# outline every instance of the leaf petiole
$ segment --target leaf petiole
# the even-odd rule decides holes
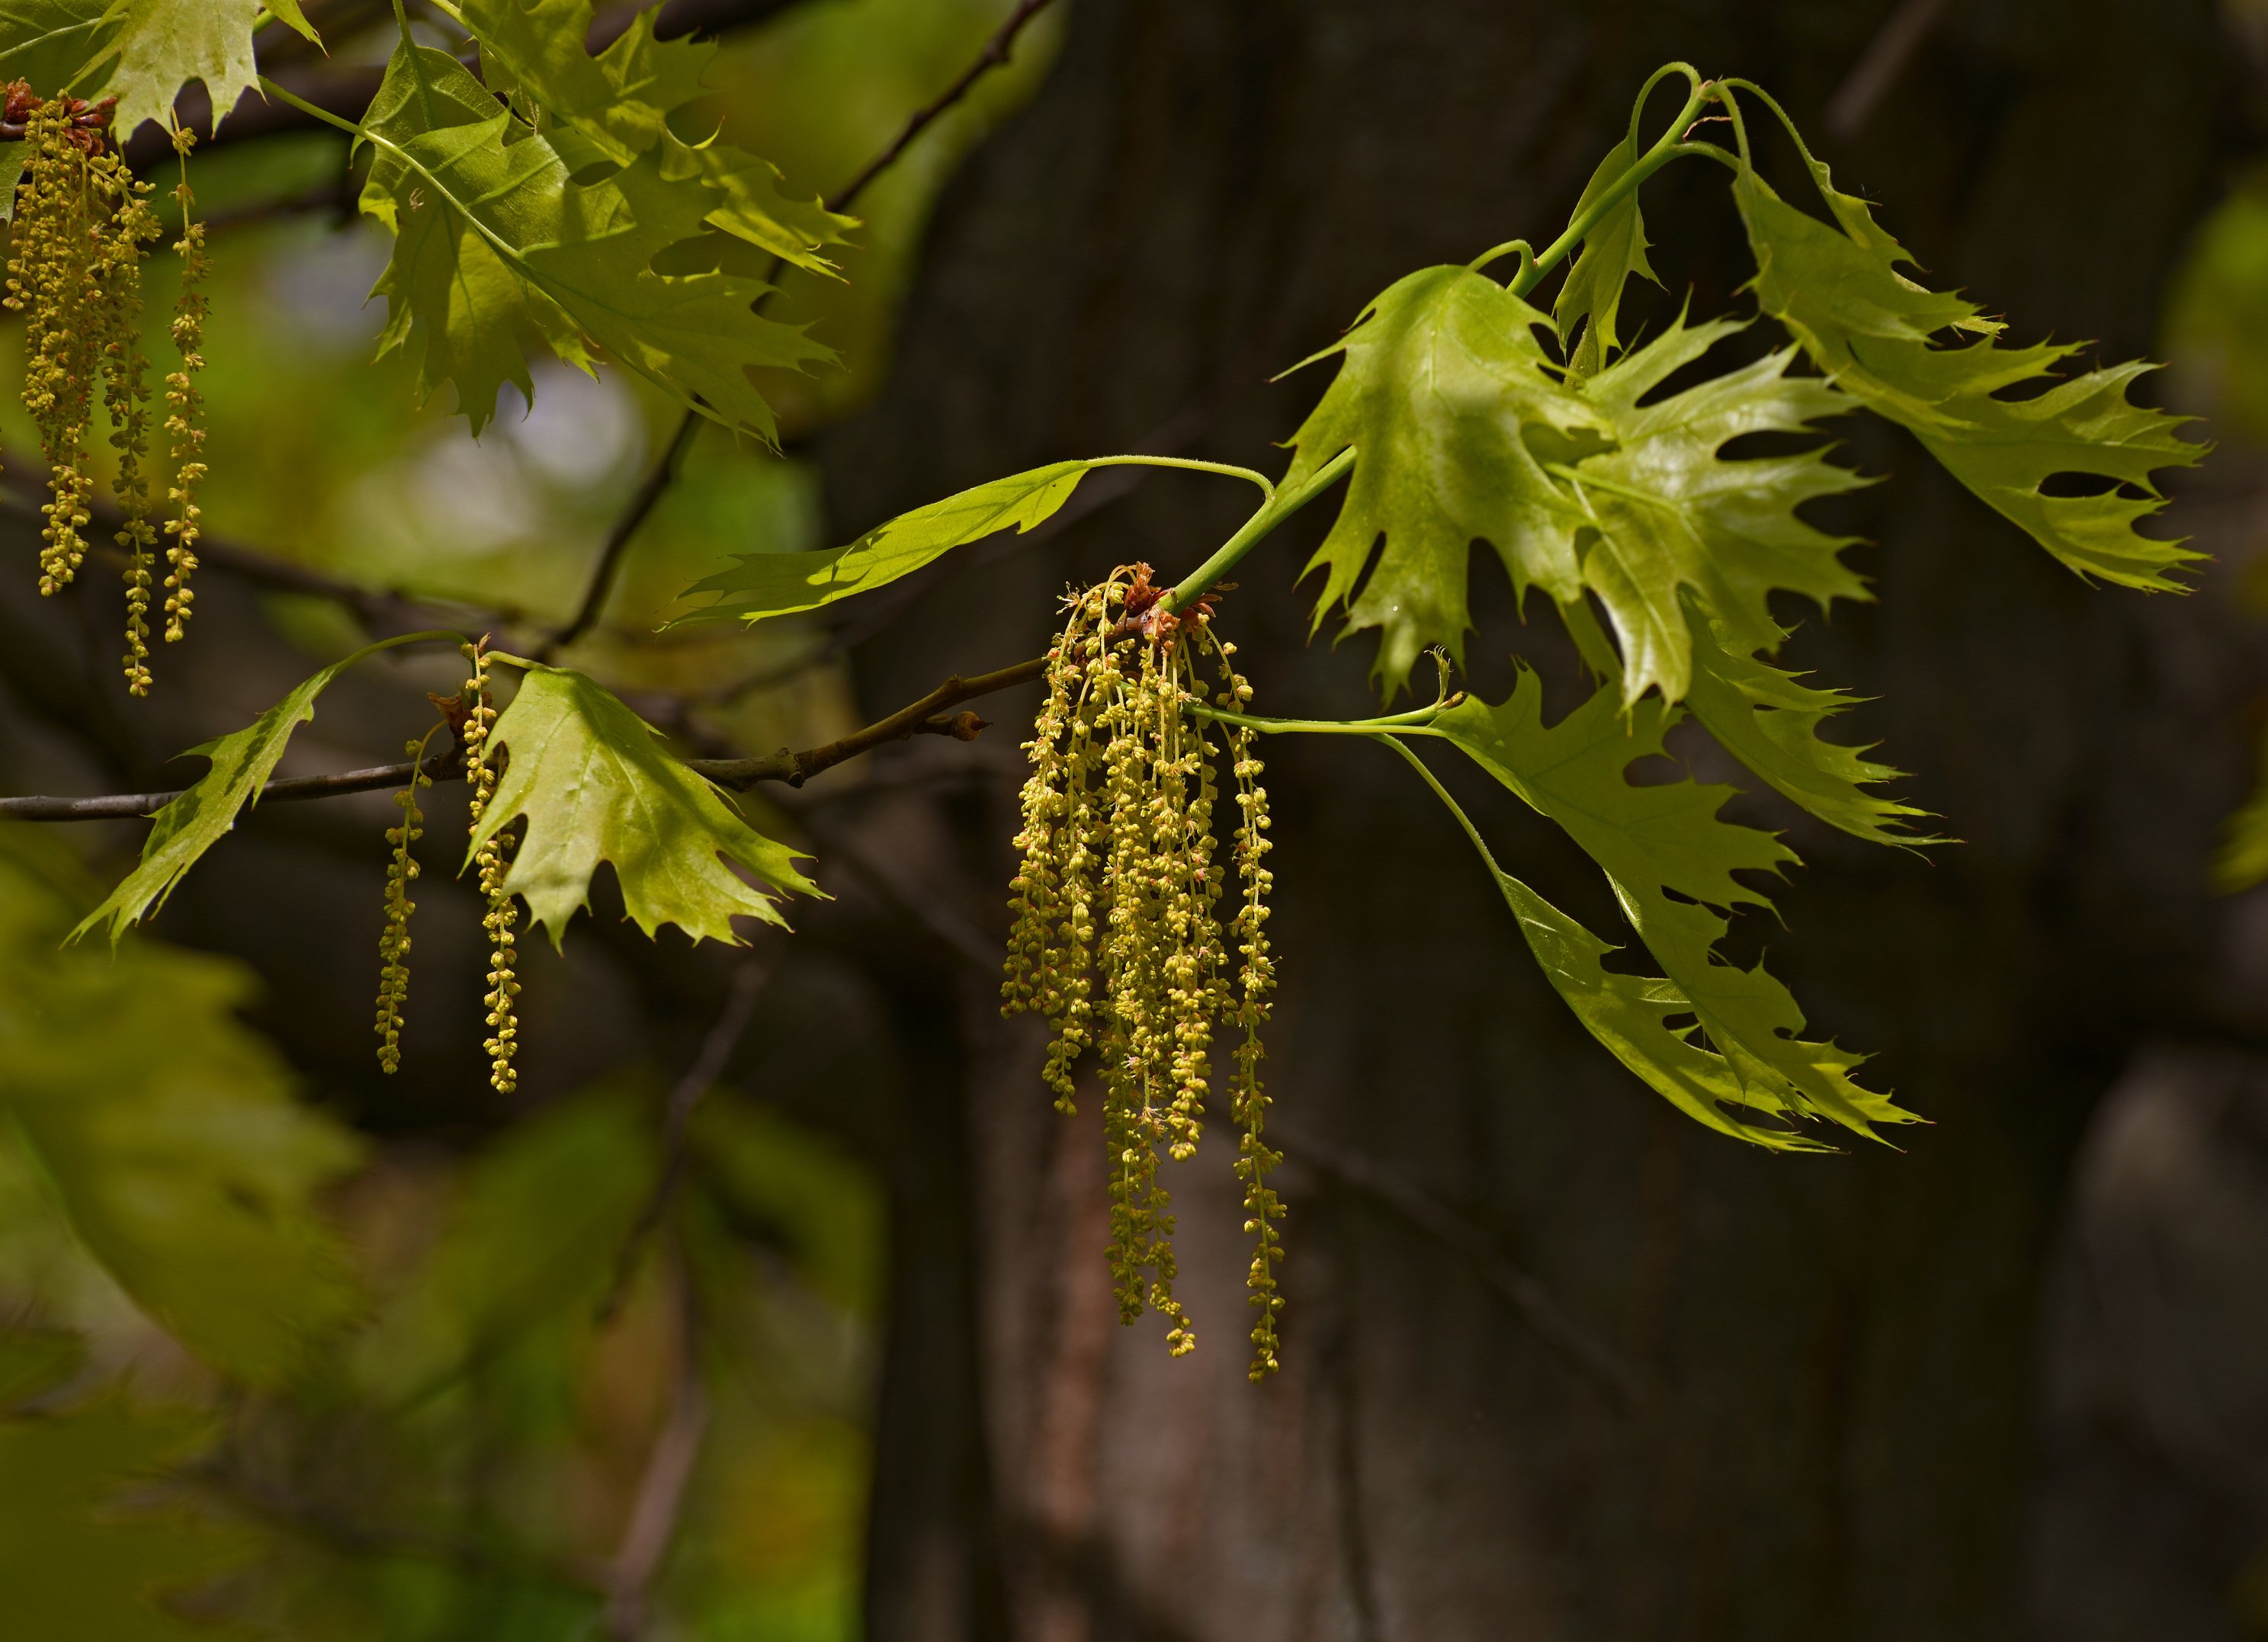
[[[1264,733],[1351,734],[1380,737],[1389,734],[1440,734],[1430,727],[1432,719],[1449,703],[1437,703],[1397,715],[1351,721],[1312,720],[1254,717],[1192,703],[1187,709],[1196,716]]]
[[[1185,611],[1238,563],[1254,547],[1292,515],[1328,489],[1353,465],[1357,453],[1351,445],[1322,467],[1307,481],[1288,491],[1270,490],[1269,497],[1236,533],[1192,573],[1176,585],[1166,601],[1166,607],[1176,615]]]

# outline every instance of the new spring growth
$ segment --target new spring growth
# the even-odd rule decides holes
[[[1042,1074],[1061,1111],[1073,1110],[1076,1064],[1087,1049],[1098,1051],[1111,1211],[1108,1259],[1124,1322],[1152,1308],[1167,1317],[1173,1355],[1194,1349],[1194,1329],[1172,1289],[1177,1275],[1169,1195],[1158,1180],[1161,1158],[1190,1159],[1200,1143],[1216,1026],[1238,1033],[1228,1107],[1238,1130],[1248,1232],[1256,1240],[1247,1283],[1255,1310],[1253,1380],[1277,1368],[1280,1204],[1266,1180],[1279,1158],[1264,1145],[1260,1037],[1274,983],[1267,939],[1266,800],[1252,732],[1200,718],[1189,710],[1207,701],[1240,710],[1252,694],[1213,629],[1209,599],[1176,617],[1142,564],[1066,599],[1066,622],[1049,656],[1046,697],[1027,749],[1034,771],[1024,787],[1003,1012],[1041,1012],[1055,1029]],[[1220,757],[1227,755],[1238,811],[1231,847],[1235,906],[1225,931],[1218,911],[1229,876],[1219,861],[1213,815]]]
[[[194,381],[205,364],[201,351],[209,302],[202,287],[210,269],[203,223],[193,220],[194,198],[188,179],[187,158],[195,139],[188,128],[176,126],[172,137],[181,163],[180,179],[173,193],[183,215],[183,237],[173,247],[181,260],[181,284],[170,333],[180,364],[166,379],[167,423],[175,478],[168,494],[172,511],[164,528],[168,537],[165,637],[169,643],[182,639],[194,600],[189,578],[198,564],[195,549],[202,534],[198,490],[208,471],[202,458],[206,438],[202,396]]]
[[[492,1087],[506,1094],[516,1089],[516,999],[521,989],[516,976],[516,902],[506,887],[512,845],[501,832],[478,845],[474,857],[484,909],[482,924],[490,945],[485,1021],[491,1034],[483,1044],[490,1061]],[[488,740],[497,716],[490,696],[487,638],[462,647],[473,672],[463,691],[464,714],[461,733],[468,781],[473,788],[468,822],[475,834],[497,787],[497,770],[489,756]]]
[[[387,831],[386,840],[392,846],[387,878],[384,924],[379,943],[381,970],[375,1029],[379,1038],[379,1059],[382,1071],[391,1076],[400,1064],[399,1042],[409,986],[409,920],[416,907],[409,897],[409,887],[421,873],[411,850],[422,835],[423,818],[417,801],[418,789],[433,784],[423,768],[434,731],[429,731],[423,739],[405,744],[416,764],[411,782],[394,797],[403,815],[400,825]]]
[[[84,561],[93,484],[87,446],[98,391],[118,456],[117,495],[126,519],[115,539],[126,556],[127,648],[122,666],[130,692],[144,696],[151,687],[147,640],[154,531],[149,521],[147,362],[140,346],[141,261],[160,230],[147,202],[150,187],[133,179],[107,138],[113,105],[66,98],[40,99],[20,79],[6,87],[0,138],[24,143],[27,155],[17,194],[4,305],[27,320],[24,395],[50,473],[50,499],[44,504],[40,591],[51,595],[72,581]]]

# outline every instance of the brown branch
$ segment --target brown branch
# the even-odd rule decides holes
[[[606,1600],[601,1618],[609,1642],[637,1642],[647,1634],[652,1586],[675,1536],[685,1498],[709,1424],[709,1404],[702,1372],[702,1327],[693,1277],[681,1255],[678,1275],[680,1360],[670,1410],[640,1476],[625,1531],[605,1575]]]
[[[628,546],[645,522],[670,483],[696,430],[697,413],[686,411],[665,450],[614,522],[591,575],[579,606],[573,616],[535,652],[535,659],[548,661],[587,632],[597,622]]]
[[[614,1278],[595,1314],[601,1327],[612,1320],[627,1292],[647,1242],[660,1225],[681,1182],[687,1164],[687,1133],[692,1114],[708,1090],[720,1079],[751,1020],[755,1004],[772,971],[774,960],[767,955],[745,958],[735,967],[725,1004],[690,1066],[672,1090],[665,1110],[662,1138],[663,1162],[652,1194],[620,1249]]]
[[[965,741],[975,740],[988,724],[970,712],[946,714],[946,708],[1038,679],[1044,670],[1044,657],[972,679],[951,678],[919,701],[847,737],[801,753],[786,750],[761,758],[687,760],[688,767],[722,787],[741,792],[770,780],[799,787],[811,777],[887,743],[921,734],[939,734]],[[183,794],[174,791],[81,798],[39,796],[0,798],[0,819],[62,822],[145,817]],[[406,762],[340,774],[277,779],[263,786],[254,803],[323,799],[406,785],[416,767]],[[462,779],[462,762],[450,753],[427,759],[425,771],[436,782]]]
[[[1008,63],[1016,37],[1033,18],[1047,8],[1052,0],[1022,0],[961,75],[934,100],[913,114],[892,143],[838,192],[826,199],[823,204],[831,211],[844,211],[876,178],[885,172],[930,125],[965,97],[976,84],[991,70]]]

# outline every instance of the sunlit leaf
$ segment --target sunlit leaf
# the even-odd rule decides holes
[[[130,925],[154,915],[197,860],[233,828],[240,812],[254,802],[280,761],[297,726],[313,719],[315,698],[342,673],[370,655],[402,644],[456,637],[453,634],[430,632],[394,637],[368,646],[313,674],[248,727],[188,750],[209,760],[210,768],[203,777],[158,812],[137,866],[69,936],[75,942],[99,924],[107,924],[114,946]]]
[[[2075,345],[2000,346],[2000,327],[1961,298],[1928,291],[1897,270],[1913,259],[1874,222],[1866,202],[1835,189],[1826,166],[1809,158],[1810,171],[1836,222],[1831,225],[1790,206],[1745,165],[1733,185],[1759,271],[1752,286],[1760,306],[1784,324],[1835,385],[1913,431],[1954,476],[2078,573],[2145,590],[2179,590],[2174,573],[2203,556],[2176,542],[2142,537],[2134,526],[2164,506],[2154,473],[2197,462],[2205,447],[2176,436],[2187,419],[2131,403],[2127,387],[2152,366],[2135,361],[2056,381],[2052,367],[2077,350]],[[2066,474],[2095,480],[2095,495],[2049,494],[2046,482]],[[1971,332],[1977,340],[1948,346],[1936,339],[1946,330]],[[2029,397],[2007,398],[2007,389],[2053,384]]]
[[[1635,275],[1660,283],[1646,257],[1647,246],[1637,190],[1633,188],[1592,226],[1554,304],[1553,315],[1572,372],[1580,378],[1594,375],[1612,359],[1621,346],[1616,323],[1626,280]],[[1599,165],[1581,196],[1571,220],[1577,219],[1629,170],[1638,154],[1633,135],[1616,145]]]
[[[1595,448],[1608,438],[1600,411],[1559,379],[1535,335],[1547,317],[1484,276],[1459,267],[1436,267],[1405,276],[1373,301],[1335,350],[1344,357],[1338,375],[1298,432],[1286,490],[1307,479],[1350,445],[1359,453],[1343,510],[1307,568],[1328,571],[1316,615],[1344,603],[1348,630],[1381,630],[1373,677],[1389,691],[1400,688],[1421,652],[1437,643],[1461,658],[1469,617],[1469,545],[1478,537],[1497,549],[1518,591],[1536,585],[1563,602],[1580,596],[1577,538],[1586,521],[1572,493],[1548,476],[1542,464]]]
[[[767,161],[719,140],[688,145],[670,130],[666,116],[703,93],[702,76],[718,50],[713,40],[689,35],[665,42],[657,37],[659,8],[644,11],[595,58],[584,47],[596,10],[593,0],[468,0],[460,8],[467,24],[482,42],[484,65],[554,119],[574,125],[614,164],[628,165],[657,148],[665,180],[697,184],[710,191],[704,221],[814,273],[833,271],[821,247],[840,242],[852,220],[829,212],[816,200],[792,201],[782,192],[780,173]]]
[[[214,1630],[169,1613],[156,1600],[165,1593],[210,1579],[242,1555],[247,1536],[183,1516],[178,1506],[162,1513],[121,1498],[129,1484],[195,1446],[202,1426],[193,1420],[134,1414],[111,1401],[60,1417],[0,1421],[0,1583],[6,1634],[31,1642],[212,1642]]]
[[[1866,599],[1866,585],[1837,557],[1852,539],[1831,536],[1805,521],[1796,511],[1806,503],[1857,489],[1867,481],[1826,460],[1822,452],[1727,460],[1722,447],[1746,434],[1811,432],[1815,422],[1853,408],[1827,383],[1788,375],[1794,350],[1785,350],[1650,401],[1667,379],[1742,327],[1722,320],[1691,326],[1680,321],[1584,384],[1615,441],[1609,448],[1550,471],[1572,488],[1597,537],[1582,554],[1582,578],[1605,607],[1621,646],[1626,701],[1655,686],[1671,702],[1683,698],[1691,681],[1692,635],[1684,610],[1687,592],[1697,593],[1740,655],[1778,646],[1784,634],[1771,616],[1768,596],[1777,590],[1798,591],[1825,607],[1835,597]]]
[[[1012,528],[1026,533],[1049,519],[1068,502],[1082,478],[1098,463],[1065,460],[989,482],[894,518],[843,548],[813,552],[737,556],[734,566],[692,585],[683,596],[717,594],[713,601],[674,620],[671,625],[737,618],[754,622],[773,616],[815,608],[886,585],[931,563],[947,551]]]
[[[474,847],[516,821],[526,820],[506,884],[557,943],[574,913],[587,907],[590,880],[603,860],[615,868],[628,916],[648,936],[671,923],[697,939],[738,943],[731,921],[736,915],[784,924],[775,903],[776,892],[818,893],[793,865],[799,853],[751,828],[720,790],[666,752],[654,731],[619,700],[579,673],[527,662],[520,687],[491,733],[491,743],[510,755],[497,792],[474,838]],[[736,865],[759,880],[754,887],[733,869]]]
[[[682,403],[770,441],[775,418],[747,373],[761,367],[797,368],[833,356],[799,328],[761,318],[752,308],[765,285],[725,272],[658,273],[655,257],[704,232],[709,193],[666,180],[658,151],[586,183],[571,180],[576,170],[542,134],[513,127],[515,118],[453,58],[440,51],[397,50],[362,126],[376,153],[361,205],[396,233],[394,256],[376,291],[390,302],[384,346],[409,349],[427,394],[448,380],[476,432],[492,415],[497,391],[508,382],[531,395],[526,346],[538,340],[561,359],[588,368],[600,352],[638,372]]]
[[[1627,707],[1611,681],[1554,726],[1543,723],[1543,688],[1536,675],[1524,670],[1513,697],[1494,708],[1472,698],[1437,717],[1432,725],[1526,802],[1559,824],[1605,872],[1628,918],[1697,1019],[1703,1041],[1729,1064],[1747,1103],[1764,1111],[1829,1118],[1870,1137],[1875,1124],[1911,1121],[1911,1115],[1851,1080],[1860,1058],[1827,1043],[1801,1041],[1804,1019],[1793,998],[1763,967],[1744,970],[1715,953],[1728,924],[1719,909],[1771,905],[1767,896],[1736,874],[1775,873],[1795,857],[1771,835],[1721,821],[1717,813],[1734,790],[1684,780],[1636,786],[1625,773],[1635,761],[1659,755],[1678,711],[1650,696]]]
[[[1695,629],[1694,672],[1684,703],[1719,742],[1772,788],[1826,823],[1871,842],[1909,844],[1933,841],[1896,830],[1926,813],[1867,789],[1876,784],[1898,778],[1903,772],[1864,757],[1865,749],[1822,740],[1817,733],[1826,719],[1859,703],[1859,698],[1837,690],[1813,688],[1788,673],[1721,645],[1704,624]]]

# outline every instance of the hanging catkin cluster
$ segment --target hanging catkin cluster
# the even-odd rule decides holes
[[[492,1086],[501,1093],[516,1090],[516,999],[521,989],[516,976],[516,901],[504,887],[510,866],[511,845],[502,831],[480,844],[474,854],[483,904],[483,925],[491,947],[485,1006],[490,1035],[483,1044],[490,1061]],[[466,709],[462,736],[468,777],[473,788],[468,822],[475,833],[496,790],[498,771],[489,752],[489,738],[497,716],[489,696],[489,659],[485,640],[463,647],[474,672],[465,688]]]
[[[1169,1196],[1158,1180],[1161,1155],[1185,1160],[1198,1147],[1216,1026],[1237,1033],[1228,1107],[1241,1134],[1238,1171],[1256,1250],[1247,1284],[1258,1318],[1252,1331],[1254,1381],[1277,1368],[1280,1204],[1266,1178],[1280,1157],[1264,1145],[1260,1035],[1275,981],[1267,937],[1266,801],[1253,731],[1200,715],[1204,706],[1239,711],[1252,694],[1202,606],[1177,618],[1140,565],[1068,600],[1068,621],[1049,659],[1047,698],[1035,725],[1011,905],[1015,917],[1003,988],[1004,1012],[1040,1012],[1056,1028],[1043,1073],[1061,1110],[1072,1110],[1075,1063],[1091,1047],[1100,1060],[1111,1209],[1108,1259],[1123,1320],[1132,1322],[1146,1307],[1167,1316],[1174,1355],[1194,1349],[1194,1331],[1172,1288],[1177,1276]],[[1219,907],[1231,875],[1219,860],[1213,822],[1219,757],[1227,755],[1238,812],[1231,840],[1235,898],[1225,931]]]
[[[148,646],[156,530],[151,522],[149,364],[141,347],[141,262],[161,228],[147,201],[151,186],[134,179],[108,138],[112,103],[39,97],[20,79],[7,87],[0,136],[24,144],[26,158],[16,196],[4,305],[27,320],[24,401],[35,426],[50,475],[40,565],[40,591],[51,595],[73,581],[85,559],[95,487],[88,450],[98,397],[117,454],[116,494],[123,519],[114,538],[125,558],[127,618],[123,669],[130,693],[145,696],[152,684]],[[195,567],[195,486],[202,475],[200,403],[187,374],[201,367],[202,227],[191,223],[177,248],[184,256],[183,294],[173,330],[184,367],[167,379],[177,519],[166,526],[178,543],[169,553],[166,637],[179,639],[188,612],[188,573]],[[185,179],[174,195],[187,214],[190,203]],[[175,138],[185,155],[188,134]]]
[[[417,801],[418,790],[433,784],[423,766],[432,731],[423,738],[405,745],[413,758],[412,779],[394,799],[402,812],[401,822],[385,835],[391,846],[386,890],[385,919],[379,943],[381,971],[375,1028],[380,1041],[379,1057],[382,1071],[390,1075],[399,1070],[399,1042],[409,989],[409,919],[416,908],[408,891],[421,872],[411,850],[422,836],[423,818]]]

